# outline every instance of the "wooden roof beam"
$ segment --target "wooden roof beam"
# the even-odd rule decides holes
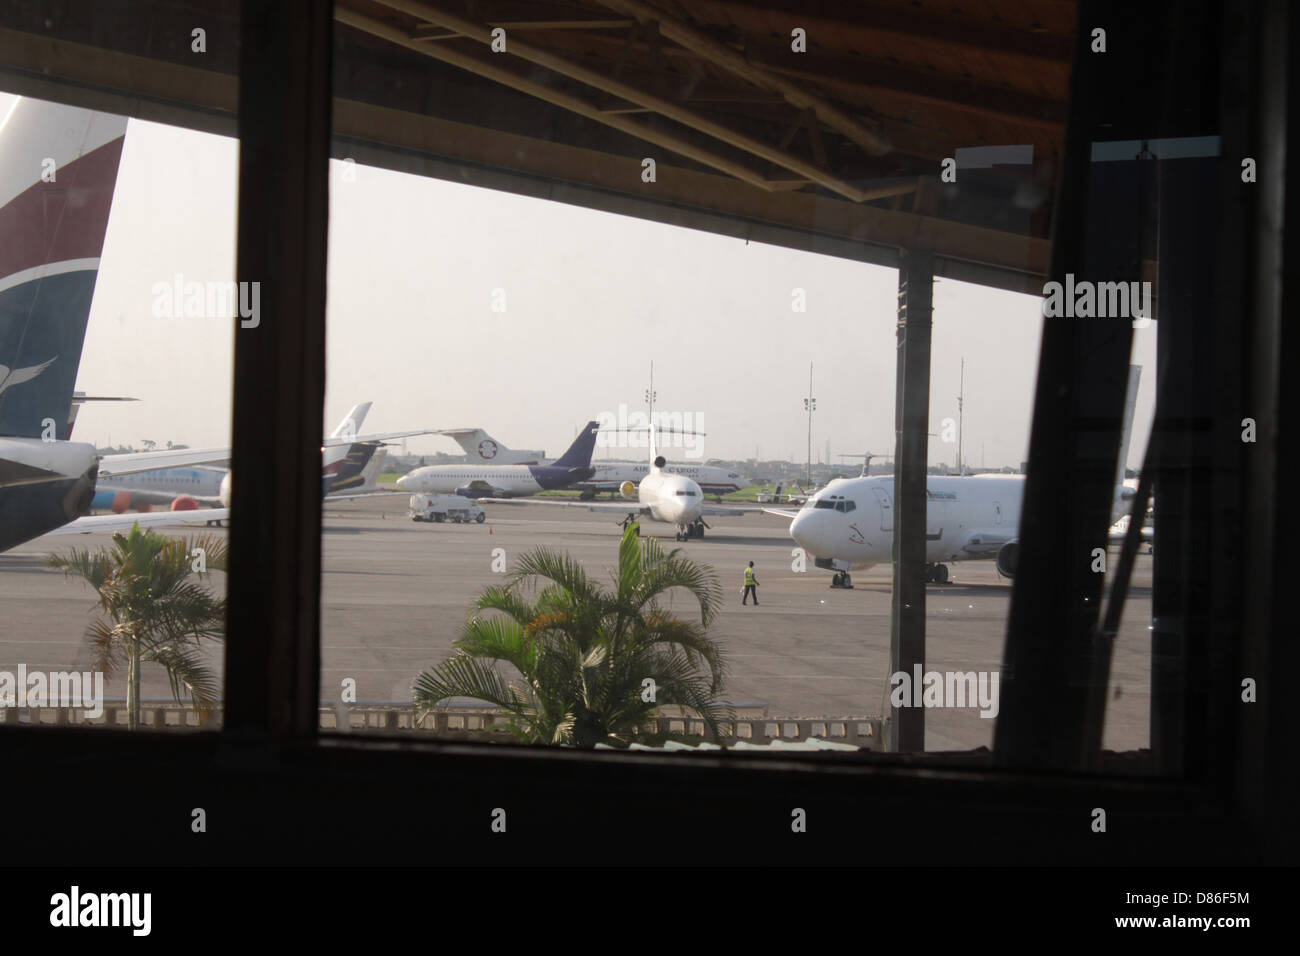
[[[516,38],[507,37],[507,51],[509,55],[543,67],[663,116],[796,174],[856,202],[862,202],[879,196],[861,189],[797,156],[703,116],[687,107],[598,72]],[[455,31],[486,45],[491,42],[492,27],[465,20],[457,15],[420,0],[377,0],[382,4],[437,26]],[[602,121],[622,115],[623,106],[597,111],[590,118]],[[889,186],[885,195],[893,195],[901,186]]]
[[[395,44],[452,65],[616,129],[710,167],[765,191],[773,191],[763,175],[746,166],[707,150],[668,132],[656,130],[618,114],[606,113],[586,101],[512,72],[477,55],[456,50],[444,45],[431,44],[412,37],[407,31],[342,6],[335,6],[335,17],[338,21]]]
[[[790,28],[801,26],[807,30],[811,41],[819,31],[842,36],[865,33],[891,35],[988,54],[1010,56],[1053,64],[1069,63],[1073,55],[1073,36],[1034,31],[953,13],[911,8],[877,0],[766,0],[763,6],[729,0],[692,0],[701,7],[725,12],[726,18],[742,28],[760,19],[768,26],[788,33]]]
[[[707,58],[717,66],[735,74],[760,87],[780,93],[789,103],[800,110],[811,109],[820,120],[857,144],[871,155],[885,155],[892,149],[886,138],[830,102],[789,80],[752,64],[742,55],[729,47],[719,43],[692,27],[639,0],[594,0],[600,5],[643,22],[658,21],[660,34],[687,49]]]

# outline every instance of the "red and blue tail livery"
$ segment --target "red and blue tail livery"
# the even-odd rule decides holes
[[[60,437],[69,414],[125,136],[126,118],[23,98],[17,101],[0,127],[0,435],[16,437]]]

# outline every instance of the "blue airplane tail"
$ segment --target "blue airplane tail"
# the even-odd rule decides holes
[[[599,424],[596,420],[588,422],[570,447],[560,458],[553,462],[552,467],[563,468],[589,468],[595,445]]]

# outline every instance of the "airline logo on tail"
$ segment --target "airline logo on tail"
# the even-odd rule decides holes
[[[12,370],[0,363],[0,394],[11,387],[34,379],[57,360],[57,356],[38,365]]]

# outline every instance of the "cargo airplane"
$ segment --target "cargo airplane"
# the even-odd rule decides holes
[[[978,475],[974,476],[928,476],[927,481],[926,582],[943,584],[949,581],[948,562],[992,558],[999,573],[1013,579],[1017,569],[1021,507],[1025,480],[1023,475]],[[895,480],[892,475],[833,480],[810,497],[799,511],[765,507],[767,513],[791,518],[790,535],[814,560],[815,567],[833,571],[831,587],[852,587],[850,572],[893,561]],[[1129,388],[1111,514],[1112,526],[1120,520],[1135,491],[1123,481],[1140,368],[1130,368]],[[1112,528],[1107,540],[1114,544],[1122,540],[1122,531]],[[1143,539],[1150,541],[1149,529],[1143,528]]]

